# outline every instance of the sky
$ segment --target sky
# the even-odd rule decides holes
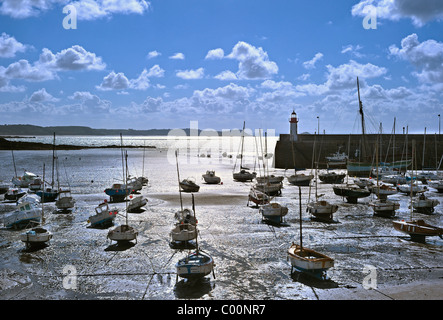
[[[46,0],[0,0],[0,124],[30,124],[42,126],[88,126],[94,128],[125,129],[140,129],[189,128],[191,121],[197,121],[199,129],[227,130],[241,128],[245,120],[247,129],[273,129],[277,134],[289,132],[289,117],[294,110],[299,118],[298,128],[299,132],[352,133],[361,133],[357,87],[358,76],[367,132],[376,133],[381,127],[384,133],[392,132],[395,118],[397,134],[406,126],[409,133],[438,133],[443,104],[443,0],[317,0],[309,1],[287,0]]]

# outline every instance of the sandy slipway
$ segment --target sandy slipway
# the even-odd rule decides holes
[[[213,257],[216,264],[215,279],[211,275],[196,283],[189,283],[180,279],[176,283],[175,264],[187,252],[171,248],[169,234],[175,221],[174,214],[180,207],[180,202],[175,162],[169,163],[166,150],[151,149],[146,151],[145,169],[150,183],[140,191],[149,201],[144,212],[129,215],[129,224],[139,231],[137,243],[119,247],[106,238],[108,229],[91,229],[87,221],[100,201],[108,198],[103,190],[122,177],[120,149],[58,150],[58,156],[66,170],[61,171],[60,178],[62,186],[67,186],[68,181],[77,203],[72,214],[56,214],[54,203],[45,204],[46,226],[54,235],[48,246],[37,251],[27,251],[19,238],[21,232],[0,228],[0,298],[17,300],[28,299],[122,299],[146,300],[157,299],[171,300],[180,299],[272,300],[301,299],[313,300],[354,299],[443,299],[443,241],[439,238],[428,238],[426,243],[411,242],[409,237],[394,230],[391,219],[375,217],[367,204],[371,198],[359,199],[358,204],[349,204],[333,193],[331,184],[319,184],[319,193],[325,193],[324,199],[339,205],[339,209],[334,215],[335,224],[312,221],[305,208],[309,194],[309,187],[302,187],[303,244],[335,259],[335,266],[328,271],[329,281],[321,281],[299,273],[290,274],[291,266],[285,254],[292,242],[299,239],[298,187],[292,186],[285,180],[281,196],[274,198],[280,203],[288,206],[289,212],[282,226],[264,224],[257,208],[247,206],[247,197],[251,183],[239,183],[232,180],[232,164],[220,161],[217,157],[199,159],[193,165],[184,154],[179,157],[181,178],[193,177],[202,188],[195,194],[196,212],[200,234],[198,240],[200,247]],[[39,174],[45,161],[48,168],[48,151],[16,151],[15,156],[18,167]],[[430,188],[427,196],[441,200],[433,215],[416,215],[434,225],[443,226],[443,197]],[[129,154],[129,172],[134,175],[141,174],[143,149],[130,149]],[[409,218],[409,197],[399,194],[391,197],[400,201],[400,209],[394,219]],[[223,179],[221,185],[206,185],[200,176],[210,169]],[[0,218],[15,207],[14,203],[1,202],[0,207]],[[12,168],[0,171],[0,180],[10,181],[14,172]],[[11,163],[9,151],[1,151],[0,156],[1,163]],[[191,207],[191,194],[183,194],[184,207]],[[124,216],[118,216],[114,225],[124,222]],[[271,170],[271,174],[285,174],[284,170]],[[116,203],[111,205],[123,209],[126,203]]]

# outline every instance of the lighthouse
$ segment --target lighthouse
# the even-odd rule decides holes
[[[289,120],[290,126],[290,140],[293,141],[297,141],[298,127],[297,129],[298,123],[298,119],[296,114],[295,111],[293,111]]]

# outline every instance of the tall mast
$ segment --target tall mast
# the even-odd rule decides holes
[[[396,118],[394,117],[393,133],[393,149],[392,153],[393,152],[392,162],[394,165],[395,157],[395,128]]]
[[[301,194],[301,188],[299,185],[299,213],[300,219],[299,217],[300,223],[300,246],[301,252],[303,251],[302,236],[302,211]]]
[[[183,211],[182,194],[181,195],[180,180],[179,170],[178,161],[178,152],[176,149],[175,153],[176,159],[177,175],[178,179],[179,193],[180,197],[181,211]]]
[[[366,155],[366,151],[365,130],[365,125],[363,107],[362,102],[360,98],[359,85],[359,81],[357,76],[358,99],[359,101],[359,112],[361,116],[362,135],[362,149],[363,159]]]
[[[242,135],[241,149],[240,160],[240,170],[242,170],[242,164],[243,156],[244,140],[244,134],[245,126],[245,122],[244,120]]]
[[[55,154],[55,131],[53,134],[53,151],[52,168],[52,174],[51,187],[53,190],[54,184],[54,170]]]

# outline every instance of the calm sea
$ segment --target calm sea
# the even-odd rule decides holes
[[[194,153],[203,154],[217,154],[226,152],[228,154],[237,154],[241,152],[242,140],[240,136],[213,136],[201,135],[199,136],[123,136],[123,146],[154,147],[160,149],[168,149],[172,148],[181,149],[187,149]],[[74,136],[64,135],[62,136],[56,136],[55,143],[57,145],[97,146],[95,147],[112,145],[121,146],[121,141],[120,136]],[[273,153],[279,136],[268,136],[266,139],[262,136],[245,136],[243,146],[243,153],[251,155],[261,155],[267,151]],[[49,144],[53,144],[53,136],[33,136],[31,137],[26,137],[8,138],[8,140],[15,141],[36,142]]]

